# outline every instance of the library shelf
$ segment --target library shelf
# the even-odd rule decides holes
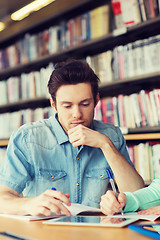
[[[61,49],[53,54],[41,57],[36,60],[23,64],[18,65],[14,67],[8,68],[0,71],[0,81],[8,78],[11,76],[17,76],[23,73],[27,73],[38,70],[42,67],[46,67],[50,62],[55,63],[66,59],[70,57],[81,58],[94,55],[108,50],[112,50],[115,46],[123,45],[152,36],[160,34],[160,30],[159,26],[160,22],[160,16],[157,17],[127,28],[111,32],[101,37],[83,42],[73,47],[70,47],[66,49]],[[108,0],[67,0],[58,0],[41,10],[32,14],[22,21],[14,23],[4,31],[0,32],[0,41],[1,49],[11,45],[27,33],[34,34],[46,29],[55,24],[55,25],[59,23],[63,20],[67,20],[97,7],[111,2]],[[100,97],[102,98],[110,96],[116,96],[119,94],[126,94],[128,95],[132,93],[137,92],[144,88],[147,89],[160,88],[160,72],[114,81],[113,82],[100,85]],[[26,100],[21,100],[15,103],[10,103],[6,105],[0,106],[0,114],[8,112],[12,112],[28,108],[45,107],[50,105],[49,100],[45,97]],[[155,139],[159,139],[159,133],[160,127],[156,130],[154,127],[149,130],[149,128],[138,129],[130,130],[124,135],[127,140],[133,139],[137,137],[140,141],[144,135],[145,140],[152,138]]]
[[[137,141],[143,140],[147,141],[145,140],[149,141],[154,140],[159,140],[160,142],[160,133],[149,133],[141,134],[143,133],[139,134],[141,133],[137,134],[124,134],[124,137],[126,141],[132,141],[136,140]]]
[[[1,48],[5,47],[5,46],[10,44],[16,40],[16,39],[21,37],[27,32],[33,33],[38,32],[49,27],[50,26],[58,23],[63,19],[67,20],[68,19],[74,17],[83,13],[86,11],[93,9],[96,7],[106,4],[109,0],[58,0],[54,2],[36,12],[34,12],[28,17],[20,21],[12,22],[6,29],[1,32],[0,33],[0,40]]]
[[[7,139],[0,139],[0,147],[7,147],[9,140]]]
[[[50,106],[50,102],[48,97],[47,99],[44,95],[44,97],[38,97],[30,99],[22,100],[16,101],[18,102],[9,103],[4,105],[0,105],[0,114],[2,113],[18,111],[22,109],[32,108],[33,109],[40,107],[42,108]]]
[[[33,69],[36,70],[47,65],[51,62],[55,63],[60,61],[65,60],[70,57],[81,58],[82,58],[88,55],[92,56],[93,55],[112,49],[117,46],[120,45],[124,45],[128,43],[136,41],[137,39],[146,38],[150,36],[155,35],[160,33],[159,27],[160,21],[160,17],[155,18],[157,19],[153,19],[146,21],[148,22],[143,22],[134,26],[127,28],[125,33],[117,35],[114,35],[114,33],[109,33],[101,37],[100,37],[83,42],[73,47],[70,47],[66,49],[61,49],[57,52],[53,54],[44,56],[41,57],[36,60],[28,62],[28,63],[18,65],[14,67],[2,70],[1,69],[0,76],[0,80],[6,79],[7,77],[12,76],[18,75],[23,72],[29,72],[33,70]],[[143,76],[143,78],[149,78],[149,76]],[[142,29],[145,27],[145,31]],[[1,37],[1,32],[0,34],[0,39]],[[160,75],[158,74],[157,78]],[[124,81],[127,82],[127,79]],[[156,74],[154,74],[155,76],[156,78]]]
[[[100,97],[103,98],[107,96],[115,96],[119,94],[129,95],[133,93],[138,92],[143,89],[148,90],[155,88],[153,87],[160,88],[160,72],[156,72],[156,73],[145,74],[140,76],[137,76],[130,78],[116,80],[109,83],[104,84],[104,83],[100,85]]]

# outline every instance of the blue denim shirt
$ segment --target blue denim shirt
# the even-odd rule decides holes
[[[101,196],[107,191],[109,179],[106,173],[106,169],[111,169],[101,150],[101,149],[84,145],[79,148],[74,148],[70,142],[68,137],[57,120],[57,115],[51,117],[51,118],[33,123],[25,124],[12,134],[9,143],[5,159],[1,166],[0,173],[0,184],[7,186],[20,193],[23,193],[24,196],[35,196],[40,194],[46,190],[54,187],[59,191],[70,194],[70,200],[74,203],[81,203],[90,206],[99,207],[100,200]],[[127,151],[125,141],[118,127],[98,121],[94,120],[93,121],[91,128],[108,136],[117,148],[132,165]]]

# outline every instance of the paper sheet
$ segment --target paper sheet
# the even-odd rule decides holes
[[[154,221],[160,217],[160,215],[140,215],[136,212],[131,212],[129,213],[124,213],[123,215],[121,214],[113,215],[112,217],[118,218],[122,217],[129,218],[136,218],[140,220],[145,220]],[[111,217],[110,215],[109,217]]]

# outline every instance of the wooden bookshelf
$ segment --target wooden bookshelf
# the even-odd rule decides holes
[[[16,40],[17,39],[23,36],[26,32],[33,33],[38,32],[49,27],[50,26],[58,23],[62,20],[66,20],[72,17],[74,17],[96,7],[106,4],[110,0],[66,0],[57,0],[45,7],[36,12],[34,12],[28,17],[20,21],[14,22],[4,30],[0,33],[0,43],[2,48],[10,44]]]
[[[9,140],[7,139],[1,139],[0,142],[0,147],[6,147],[8,144]]]
[[[61,50],[54,54],[41,57],[36,60],[23,64],[17,65],[16,67],[10,68],[3,70],[1,70],[0,75],[0,80],[6,79],[10,76],[18,75],[23,72],[31,72],[33,69],[36,70],[47,65],[51,62],[58,62],[66,59],[70,57],[82,58],[88,55],[93,55],[112,49],[118,45],[124,45],[128,43],[136,41],[137,39],[146,38],[150,36],[155,35],[160,33],[159,27],[160,21],[160,16],[155,19],[149,20],[147,22],[143,22],[127,29],[125,34],[116,35],[116,37],[112,32],[104,36],[81,43],[76,46]],[[102,86],[102,92],[106,91],[106,87],[108,88],[114,86],[118,90],[118,85],[123,85],[128,83],[134,85],[138,85],[143,84],[145,80],[152,82],[152,86],[155,83],[156,79],[160,77],[160,71],[159,73],[149,74],[129,79],[124,79],[113,83],[106,86]],[[2,33],[0,31],[0,44],[3,38],[3,30]],[[8,43],[4,41],[2,45]],[[94,2],[88,0],[87,2]],[[153,80],[151,79],[153,76]],[[144,30],[145,27],[145,32]],[[136,31],[136,36],[135,34]]]
[[[24,72],[24,73],[28,73],[32,71],[37,71],[42,67],[46,67],[50,62],[54,63],[72,57],[78,58],[83,58],[89,55],[91,56],[112,49],[117,46],[133,42],[137,40],[160,34],[160,16],[127,28],[124,32],[119,31],[118,34],[113,31],[102,37],[83,42],[73,47],[70,47],[66,49],[62,49],[53,54],[41,57],[33,61],[3,70],[0,73],[0,81],[8,78],[11,76],[17,76]],[[66,20],[77,16],[98,6],[100,6],[111,2],[108,0],[58,0],[41,10],[32,14],[22,21],[13,23],[10,27],[0,33],[0,44],[2,49],[14,43],[19,39],[23,37],[25,33],[35,34],[42,30],[47,29],[54,24],[59,24],[62,20]],[[139,91],[143,88],[148,90],[155,88],[160,88],[160,72],[155,72],[157,73],[148,74],[120,80],[120,79],[100,86],[100,97],[103,98],[109,96],[116,96],[119,94],[126,94],[128,95]],[[22,109],[42,107],[42,108],[50,105],[49,100],[44,97],[26,100],[21,100],[14,103],[10,103],[6,105],[0,106],[0,114],[10,112],[18,111]],[[129,129],[127,134],[124,135],[127,141],[136,139],[138,140],[159,139],[160,126],[158,127],[137,129]],[[4,144],[1,140],[0,143]]]
[[[124,137],[126,141],[135,141],[133,140],[139,141],[143,140],[147,141],[154,140],[159,140],[160,142],[160,133],[147,133],[145,134],[124,134]]]
[[[15,102],[3,105],[0,105],[0,113],[12,112],[21,110],[22,109],[32,108],[33,109],[40,107],[42,107],[42,108],[50,106],[50,102],[49,98],[43,97],[38,97],[34,98],[25,100],[20,100],[17,102]]]

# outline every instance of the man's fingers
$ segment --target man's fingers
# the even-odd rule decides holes
[[[68,216],[72,215],[71,214],[69,210],[67,209],[67,205],[64,205],[63,202],[57,199],[46,195],[45,200],[44,197],[40,203],[39,201],[39,203],[41,207],[39,207],[38,212],[40,208],[41,212],[41,214],[47,215],[51,215],[48,213],[51,211],[57,214],[57,215],[61,215],[63,213]]]
[[[70,212],[64,204],[60,201],[55,199],[54,202],[53,204],[52,202],[52,205],[50,209],[58,215],[62,214],[63,212],[66,216],[70,216],[72,214]]]
[[[72,205],[71,204],[70,200],[69,199],[69,194],[65,194],[59,191],[47,190],[44,194],[59,200],[63,202],[68,206]]]

